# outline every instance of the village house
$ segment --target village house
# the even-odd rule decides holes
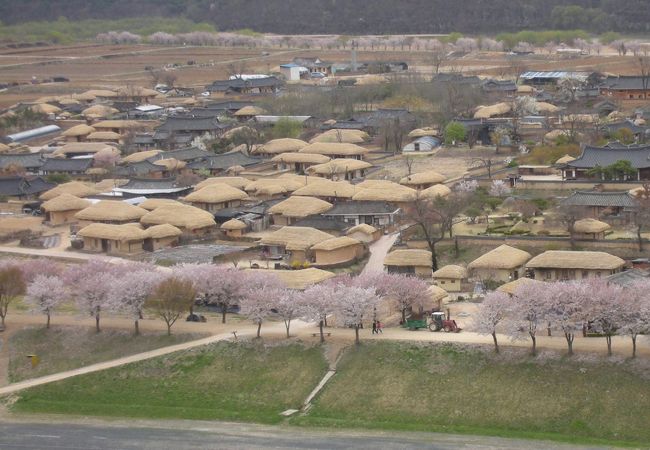
[[[206,91],[211,93],[212,96],[221,96],[233,94],[272,94],[277,93],[284,83],[274,76],[268,76],[257,78],[247,78],[245,79],[240,77],[226,80],[218,80],[205,87]]]
[[[202,173],[206,171],[212,176],[233,172],[233,168],[242,168],[238,171],[243,171],[265,162],[259,158],[252,157],[240,152],[227,153],[208,156],[202,159],[193,161],[186,167],[196,173]]]
[[[400,180],[400,184],[419,190],[425,189],[437,184],[442,183],[446,180],[446,177],[433,170],[412,174],[408,176],[404,177]]]
[[[289,289],[300,290],[304,290],[311,286],[323,282],[336,276],[335,273],[317,268],[309,267],[309,268],[298,270],[275,270],[271,271],[262,269],[249,269],[250,272],[271,273],[277,276]]]
[[[260,244],[262,247],[262,256],[266,259],[272,259],[283,260],[289,264],[294,265],[301,265],[305,263],[311,263],[313,260],[313,255],[310,250],[314,245],[332,238],[333,236],[327,233],[311,228],[290,226],[286,226],[261,239]]]
[[[601,240],[605,238],[605,233],[611,229],[610,225],[604,222],[591,218],[577,220],[573,226],[573,236],[575,239],[592,240]]]
[[[609,192],[587,191],[579,191],[573,193],[568,197],[560,202],[563,205],[580,208],[593,218],[606,218],[609,223],[625,224],[634,222],[634,217],[635,211],[638,207],[638,201],[628,192]]]
[[[312,138],[309,142],[311,144],[347,144],[356,145],[365,143],[371,140],[369,134],[364,131],[355,129],[340,129],[330,129]],[[341,158],[345,156],[337,156]]]
[[[606,78],[599,87],[601,95],[610,97],[621,100],[639,100],[647,99],[650,94],[650,87],[647,79],[642,76],[610,76]]]
[[[80,198],[70,194],[65,193],[56,197],[41,204],[41,208],[45,213],[45,221],[55,226],[67,223],[77,222],[75,214],[91,205],[90,201]]]
[[[39,169],[39,174],[44,176],[51,175],[66,175],[72,178],[84,178],[86,175],[88,170],[92,168],[94,160],[92,158],[72,159],[47,158]]]
[[[391,203],[403,209],[410,207],[414,201],[418,198],[418,192],[414,189],[386,180],[367,180],[355,186],[357,191],[351,199],[357,201],[373,201],[378,202],[382,201]]]
[[[515,280],[525,275],[525,264],[533,257],[529,253],[524,251],[504,244],[482,255],[468,264],[468,270],[473,278],[483,281],[490,280],[498,282],[507,282]]]
[[[183,205],[178,201],[173,199],[163,198],[147,198],[147,199],[136,205],[148,211],[151,211],[162,206],[176,205],[174,206]]]
[[[282,153],[273,157],[271,160],[274,164],[277,170],[282,171],[291,171],[297,174],[303,174],[313,166],[317,165],[321,165],[330,161],[330,158],[326,156],[317,154],[309,154],[294,152],[296,153]]]
[[[321,242],[311,247],[311,250],[314,256],[314,265],[321,267],[338,267],[350,264],[362,258],[366,251],[364,244],[357,240],[346,236],[332,238]]]
[[[317,154],[327,156],[333,159],[354,159],[363,160],[365,154],[368,153],[368,150],[355,144],[351,144],[335,142],[318,142],[307,145],[298,151],[301,153]]]
[[[368,224],[363,223],[350,228],[346,233],[347,236],[357,240],[364,243],[369,244],[377,240],[382,236],[382,231]]]
[[[239,206],[244,201],[249,199],[248,195],[243,191],[225,184],[211,184],[200,189],[185,196],[184,200],[194,206],[209,212],[213,213],[221,209]]]
[[[106,120],[98,122],[92,124],[92,127],[99,131],[111,131],[120,135],[125,135],[137,129],[143,128],[142,124],[136,121],[128,120]]]
[[[392,273],[414,275],[424,278],[430,278],[432,274],[432,256],[431,251],[419,249],[397,249],[388,254],[385,258],[383,263],[388,273]]]
[[[232,115],[241,122],[245,122],[254,118],[258,115],[266,114],[265,110],[258,106],[250,105],[242,108],[237,111]]]
[[[528,286],[537,284],[539,285],[545,282],[526,277],[522,277],[507,283],[503,284],[496,289],[496,291],[502,292],[512,296],[520,289],[524,286]]]
[[[53,157],[76,158],[84,158],[82,157],[90,158],[100,152],[111,152],[119,155],[120,153],[118,149],[113,145],[103,143],[81,142],[72,142],[64,145],[55,150],[52,154]]]
[[[240,220],[236,219],[231,219],[221,224],[220,229],[224,231],[226,237],[233,239],[241,238],[243,235],[247,227],[247,224]]]
[[[308,168],[307,172],[313,175],[329,179],[336,181],[341,180],[349,180],[360,179],[365,176],[365,171],[373,165],[367,162],[355,159],[344,158],[342,159],[333,159],[325,163],[314,165]]]
[[[66,138],[67,141],[72,142],[81,142],[85,141],[87,136],[97,131],[95,128],[84,123],[73,126],[63,131],[61,135]]]
[[[272,220],[275,225],[292,225],[298,220],[313,215],[325,213],[332,208],[332,204],[322,200],[312,197],[292,196],[272,206],[268,211],[272,216]]]
[[[317,214],[305,217],[294,222],[293,226],[308,227],[324,231],[334,236],[341,236],[346,234],[346,232],[351,226],[343,220],[325,217]]]
[[[417,138],[403,147],[402,150],[403,153],[409,153],[413,152],[418,153],[428,153],[432,152],[435,148],[439,147],[441,143],[440,139],[434,136],[422,136]]]
[[[38,174],[46,159],[43,154],[39,152],[40,153],[10,153],[0,154],[0,170],[9,173],[23,173],[27,175],[34,175]]]
[[[572,180],[574,179],[605,180],[609,178],[620,181],[626,181],[630,180],[641,181],[650,180],[650,146],[646,145],[636,145],[628,146],[616,145],[601,147],[596,147],[587,145],[583,149],[581,155],[571,161],[567,162],[561,166],[562,178]],[[620,161],[627,161],[635,172],[634,174],[620,174],[612,173],[610,177],[602,170],[600,174],[596,173],[592,173],[596,168],[604,169]]]
[[[362,224],[366,224],[371,225],[377,228],[385,228],[395,224],[401,208],[391,205],[384,201],[349,201],[336,203],[333,208],[322,214],[326,217],[339,218],[354,226]]]
[[[315,197],[334,203],[338,200],[350,200],[354,195],[356,187],[347,181],[334,181],[323,178],[318,178],[317,180],[308,182],[305,186],[298,189],[291,194],[293,195],[308,196]]]
[[[448,292],[458,292],[462,291],[462,284],[467,281],[468,275],[467,271],[464,267],[456,265],[447,265],[434,272],[432,276],[435,284]]]
[[[308,145],[308,143],[299,139],[287,138],[281,138],[268,141],[267,143],[257,146],[252,153],[261,156],[270,157],[281,154],[297,152]]]
[[[93,223],[116,224],[136,223],[148,212],[141,208],[122,201],[112,200],[103,200],[89,206],[74,214],[74,218],[78,221],[80,227]]]
[[[99,192],[94,186],[78,181],[73,181],[65,183],[59,185],[49,184],[51,187],[46,191],[41,194],[39,198],[44,201],[50,200],[64,194],[69,194],[81,198],[87,197],[98,194]]]
[[[527,261],[526,268],[532,272],[534,280],[549,281],[563,281],[605,277],[620,272],[623,268],[625,264],[624,260],[616,256],[604,252],[594,251],[547,251]]]
[[[140,218],[140,222],[146,227],[150,227],[154,225],[170,224],[181,230],[183,238],[198,238],[203,237],[212,233],[216,230],[216,223],[212,214],[204,210],[187,205],[179,204],[167,204],[148,212]]]
[[[188,193],[192,190],[191,186],[180,185],[175,178],[157,178],[153,179],[147,178],[130,178],[128,182],[112,189],[113,193],[120,195],[124,198],[131,198],[145,196],[148,198],[162,198],[175,199]]]
[[[0,176],[0,196],[4,197],[7,200],[24,200],[35,199],[40,195],[41,197],[55,187],[55,184],[46,182],[43,178],[39,177],[9,176]]]
[[[92,252],[115,254],[123,254],[128,255],[142,253],[143,251],[144,240],[148,237],[147,232],[140,227],[139,224],[115,224],[93,223],[84,227],[78,231],[77,235],[82,237],[84,250]]]
[[[170,224],[161,224],[152,226],[146,229],[147,236],[144,241],[143,246],[144,250],[152,252],[164,248],[173,247],[178,245],[182,232],[180,229]]]

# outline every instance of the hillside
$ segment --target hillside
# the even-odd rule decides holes
[[[235,0],[142,0],[135,2],[128,0],[114,0],[110,2],[95,0],[73,0],[53,2],[49,0],[22,0],[19,8],[14,0],[0,0],[0,16],[6,25],[31,21],[50,20],[54,17],[66,17],[71,20],[92,19],[114,19],[157,16],[171,18],[183,17],[198,22],[208,22],[220,30],[252,29],[257,31],[287,34],[307,34],[324,33],[333,34],[446,33],[456,31],[470,33],[492,33],[525,29],[572,29],[581,28],[594,32],[615,31],[630,32],[647,32],[650,28],[650,13],[645,0],[371,0]]]

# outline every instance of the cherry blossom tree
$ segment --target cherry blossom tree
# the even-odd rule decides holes
[[[401,314],[401,323],[406,322],[406,315],[407,311],[417,308],[422,308],[432,300],[428,290],[430,286],[425,281],[419,278],[402,274],[384,274],[377,279],[381,284],[378,285],[383,292],[385,292],[385,296],[390,299]]]
[[[23,278],[26,283],[31,283],[34,279],[40,275],[51,276],[59,276],[63,273],[65,266],[58,262],[49,258],[37,258],[33,259],[28,259],[20,262],[20,268],[23,274]]]
[[[108,301],[112,310],[124,312],[130,315],[134,321],[135,334],[139,336],[139,320],[143,318],[143,312],[145,303],[154,290],[164,277],[154,266],[147,266],[143,267],[137,264],[129,264],[131,270],[122,276],[116,277],[108,296]]]
[[[148,40],[151,44],[158,45],[170,45],[178,43],[178,38],[174,35],[169,33],[163,32],[157,32],[148,36]]]
[[[493,180],[489,190],[489,195],[497,197],[503,197],[508,195],[512,192],[510,188],[505,181],[501,180]]]
[[[630,337],[632,341],[632,358],[636,357],[637,343],[637,338],[639,334],[650,334],[650,281],[644,280],[635,283],[625,289],[626,301],[625,309],[622,312],[622,324],[619,330],[619,334],[626,335]]]
[[[246,288],[241,299],[241,306],[240,313],[252,321],[257,325],[257,338],[260,338],[261,328],[262,324],[271,314],[277,299],[284,291],[284,286],[278,277],[271,273],[257,273],[253,274],[247,274]]]
[[[222,323],[226,323],[226,316],[229,308],[239,304],[244,296],[246,279],[247,275],[243,272],[234,268],[222,265],[206,264],[185,264],[180,269],[179,277],[191,280],[195,289],[203,299],[204,304],[220,307],[222,315]]]
[[[301,303],[298,301],[299,295],[296,291],[286,288],[277,290],[274,294],[274,304],[273,308],[283,321],[285,326],[287,339],[290,337],[290,329],[291,321],[302,314],[301,307]]]
[[[536,356],[537,346],[537,333],[541,325],[547,323],[548,311],[546,292],[547,287],[543,284],[534,283],[520,286],[515,292],[512,298],[508,324],[508,333],[512,340],[520,340],[530,338],[532,343],[531,354]]]
[[[26,285],[19,263],[12,260],[6,260],[0,263],[0,330],[3,330],[5,326],[5,321],[8,311],[9,305],[19,297],[25,293],[26,289]]]
[[[627,308],[625,294],[623,288],[615,284],[609,283],[602,279],[590,279],[586,281],[586,288],[590,294],[588,302],[585,309],[589,320],[589,325],[592,330],[605,336],[608,352],[608,356],[612,356],[612,337],[616,334],[618,329],[624,325],[625,313]]]
[[[484,335],[488,334],[492,336],[496,354],[500,351],[497,338],[497,327],[505,320],[512,302],[512,300],[509,295],[498,291],[494,291],[487,294],[482,303],[480,304],[472,326],[473,330],[480,334]]]
[[[50,328],[51,316],[59,305],[69,297],[69,293],[62,279],[57,276],[41,275],[37,275],[28,286],[26,291],[25,300],[32,308],[32,310],[47,315],[46,328]]]
[[[321,343],[325,341],[323,329],[326,324],[327,316],[333,314],[337,308],[338,297],[335,285],[331,283],[322,283],[313,285],[301,293],[298,300],[301,304],[301,312],[303,317],[309,321],[315,321],[318,323]]]
[[[540,293],[544,300],[547,306],[547,318],[550,326],[560,330],[566,339],[569,356],[573,355],[573,344],[576,333],[579,333],[587,319],[585,312],[585,307],[591,296],[586,283],[579,281],[573,281],[571,282],[562,282],[548,283],[544,285]]]
[[[479,184],[477,180],[462,180],[455,186],[455,190],[458,192],[465,193],[471,193],[475,192],[478,188]]]
[[[355,331],[355,342],[358,346],[360,342],[359,337],[359,329],[364,318],[371,314],[378,304],[379,299],[373,289],[350,286],[340,284],[336,286],[336,294],[338,297],[336,311],[337,320],[340,320],[343,325],[353,327]]]

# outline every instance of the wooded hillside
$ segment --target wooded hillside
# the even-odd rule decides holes
[[[333,33],[338,34],[445,33],[456,31],[468,33],[492,33],[525,29],[583,29],[599,33],[604,31],[643,32],[650,30],[650,10],[647,6],[647,0],[389,0],[143,0],[136,1],[128,0],[20,0],[0,0],[0,16],[5,24],[54,19],[63,15],[71,20],[86,19],[115,19],[140,16],[183,17],[199,22],[209,22],[222,31],[249,28],[256,31],[289,34]]]

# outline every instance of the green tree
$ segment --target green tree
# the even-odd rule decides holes
[[[457,145],[455,144],[462,141],[466,138],[467,132],[466,127],[462,124],[458,122],[452,121],[445,127],[444,131],[444,135],[445,143],[449,145]]]
[[[194,302],[196,296],[196,292],[192,285],[191,281],[170,277],[160,283],[146,303],[147,307],[153,309],[158,316],[164,320],[167,326],[168,335],[171,335],[171,328],[181,315],[189,311]]]
[[[286,118],[280,118],[274,126],[272,131],[272,135],[274,139],[285,138],[298,138],[303,130],[302,124],[300,122]]]
[[[9,305],[20,296],[24,295],[26,291],[26,286],[22,272],[19,267],[8,265],[0,270],[0,330],[3,330],[5,325],[5,319],[8,312]]]

